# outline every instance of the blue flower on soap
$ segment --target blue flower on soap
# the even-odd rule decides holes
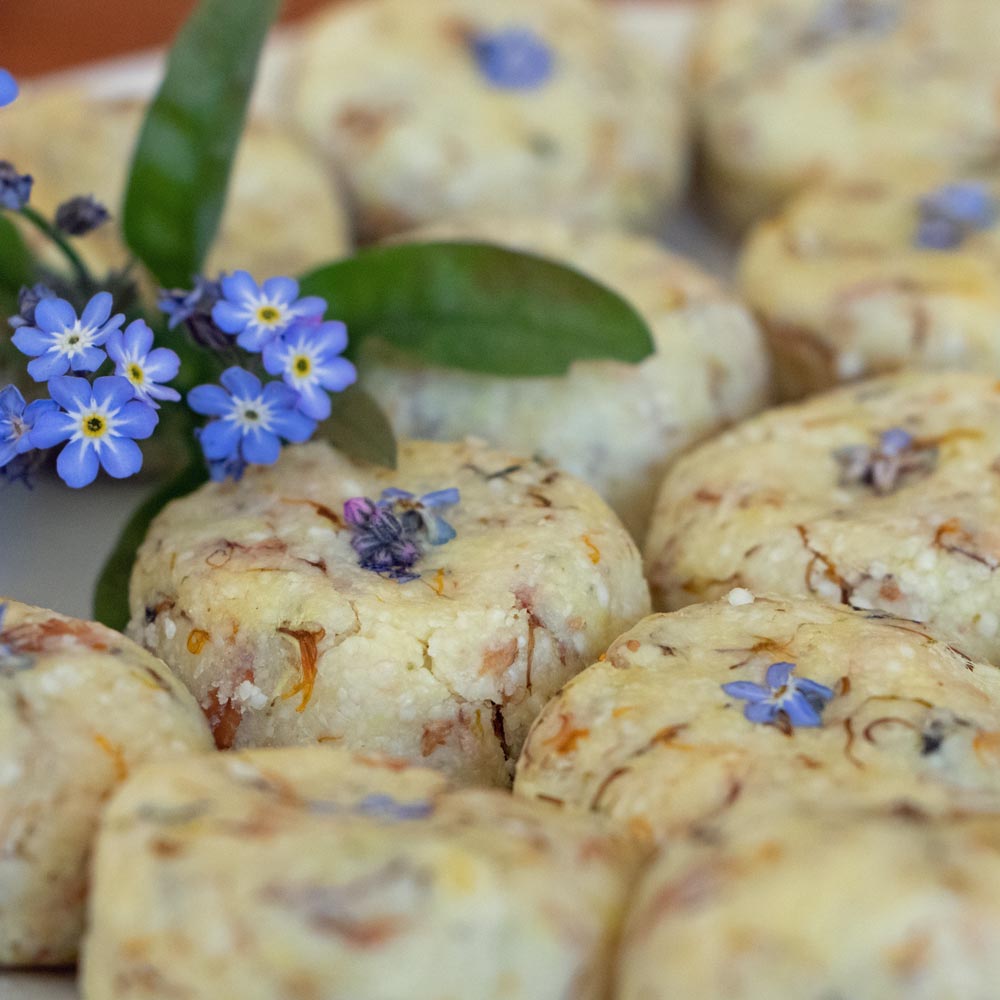
[[[19,89],[17,82],[7,69],[0,68],[0,108],[12,103],[18,97]]]
[[[745,701],[744,714],[749,721],[760,724],[774,724],[785,721],[793,727],[818,727],[822,725],[822,713],[827,703],[836,696],[831,689],[810,679],[794,677],[795,664],[782,661],[770,665],[766,673],[764,686],[743,680],[722,685],[723,691],[735,698]]]
[[[958,248],[972,232],[987,230],[993,226],[998,216],[998,204],[989,188],[983,183],[967,181],[947,184],[924,196],[919,202],[920,220],[914,240],[916,246],[923,249],[938,250],[949,250]]]
[[[512,27],[495,32],[478,34],[471,39],[472,51],[480,72],[490,84],[499,89],[520,90],[536,89],[546,83],[553,75],[555,66],[554,54],[546,42],[530,29],[519,27]]]

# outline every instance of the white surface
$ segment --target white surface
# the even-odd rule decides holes
[[[91,593],[98,572],[126,520],[150,487],[136,482],[115,483],[103,478],[83,491],[71,490],[55,479],[42,478],[30,494],[17,486],[0,488],[0,593],[76,616],[91,617]],[[654,4],[647,1],[623,9],[623,28],[670,60],[680,65],[696,14],[681,1]],[[683,206],[667,223],[664,240],[668,245],[696,259],[712,272],[725,276],[732,270],[733,249],[708,229],[690,206]],[[107,96],[148,93],[158,78],[160,60],[155,54],[127,59],[67,75],[81,85]],[[75,1000],[77,995],[71,975],[0,972],[0,1000]],[[268,85],[268,79],[277,79],[288,53],[287,34],[267,54],[258,103],[263,108],[273,108],[276,88]]]

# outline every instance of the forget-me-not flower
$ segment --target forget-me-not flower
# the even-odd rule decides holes
[[[551,49],[545,41],[529,28],[511,27],[496,32],[479,34],[471,40],[472,51],[479,70],[489,83],[500,89],[523,90],[535,89],[548,81],[554,72],[555,60]]]
[[[283,333],[297,320],[322,316],[328,304],[322,298],[311,296],[300,299],[298,282],[285,276],[266,279],[259,287],[248,272],[240,270],[220,280],[222,298],[213,306],[212,317],[219,328],[229,334],[237,336],[237,345],[249,351],[258,352],[273,338]]]
[[[199,385],[188,394],[188,404],[195,412],[215,418],[202,429],[199,438],[206,459],[212,463],[240,458],[247,463],[266,465],[273,464],[280,454],[281,440],[300,442],[307,440],[315,430],[315,422],[297,410],[298,394],[281,382],[271,382],[265,385],[254,375],[242,368],[234,366],[227,369],[220,378],[221,385]]]
[[[72,236],[82,236],[98,228],[110,219],[110,214],[105,206],[99,202],[92,196],[76,196],[60,204],[56,211],[54,221],[58,229]]]
[[[37,381],[44,381],[63,374],[68,370],[92,372],[101,366],[107,355],[100,349],[111,332],[120,328],[125,319],[123,313],[111,316],[112,296],[106,292],[98,292],[88,303],[79,318],[70,303],[60,298],[45,298],[38,302],[34,310],[35,326],[20,326],[11,339],[20,352],[36,358],[27,365],[29,374]]]
[[[346,326],[341,322],[330,321],[318,323],[299,323],[265,345],[262,354],[265,369],[272,375],[281,375],[286,384],[299,393],[298,409],[314,420],[325,420],[331,414],[331,404],[328,392],[341,392],[356,381],[357,373],[353,363],[340,356],[348,342]]]
[[[147,404],[135,399],[132,382],[118,376],[98,377],[92,385],[84,378],[58,376],[49,380],[49,394],[63,409],[41,415],[35,424],[31,439],[36,446],[44,449],[68,440],[57,459],[57,473],[72,488],[81,488],[93,482],[102,466],[114,479],[128,478],[138,472],[142,465],[142,454],[135,442],[151,435],[158,421],[157,413]]]
[[[31,436],[36,421],[45,413],[58,411],[58,405],[52,400],[36,400],[29,404],[16,386],[9,385],[0,391],[0,467],[6,467],[16,456],[25,454],[34,448]]]
[[[818,727],[822,725],[822,712],[828,702],[835,697],[833,690],[817,682],[804,678],[791,677],[796,665],[788,662],[778,662],[769,666],[765,678],[765,686],[743,680],[722,685],[722,689],[731,696],[747,702],[744,708],[744,716],[752,722],[763,724],[776,723],[782,715],[792,727]]]
[[[58,298],[57,292],[42,283],[37,283],[31,286],[21,286],[18,295],[18,313],[8,318],[9,325],[15,330],[23,326],[35,326],[35,310],[39,302],[45,298]]]
[[[178,391],[163,384],[170,381],[177,376],[180,366],[180,359],[174,351],[166,348],[153,348],[153,332],[144,320],[138,319],[129,324],[124,331],[116,330],[109,335],[105,343],[107,354],[115,364],[115,374],[127,379],[133,385],[135,397],[146,402],[154,408],[160,408],[157,400],[178,401],[181,397]]]

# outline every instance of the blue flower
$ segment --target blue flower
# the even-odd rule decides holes
[[[315,422],[296,410],[298,395],[282,382],[271,382],[263,387],[258,377],[235,365],[224,372],[220,380],[224,388],[214,385],[196,386],[188,395],[188,404],[195,412],[216,418],[203,428],[199,436],[203,452],[209,463],[232,462],[238,459],[246,463],[272,465],[279,457],[282,438],[291,442],[306,441],[315,430]]]
[[[479,71],[494,86],[503,89],[525,90],[537,88],[549,80],[553,73],[555,61],[552,51],[545,41],[528,28],[512,27],[494,33],[480,34],[471,40],[472,49]]]
[[[818,727],[822,725],[821,715],[824,708],[835,696],[830,688],[809,679],[791,677],[795,665],[788,662],[780,662],[770,665],[766,673],[766,686],[744,681],[738,681],[722,685],[722,689],[731,696],[747,702],[744,712],[745,717],[752,722],[764,724],[780,723],[782,715],[792,727]]]
[[[142,453],[134,441],[149,438],[158,422],[157,414],[149,405],[134,398],[133,384],[126,379],[116,376],[98,377],[92,386],[86,379],[59,375],[49,381],[49,393],[63,410],[43,414],[36,422],[31,438],[36,447],[47,448],[68,440],[57,459],[57,472],[70,487],[81,488],[93,482],[101,466],[112,478],[121,479],[134,475],[142,467]]]
[[[43,283],[37,283],[32,286],[21,286],[18,295],[18,314],[8,318],[9,325],[15,330],[23,326],[35,326],[35,310],[39,302],[45,298],[57,298],[57,293]]]
[[[958,248],[970,233],[991,228],[997,219],[998,209],[996,200],[987,186],[977,182],[958,182],[942,186],[920,200],[920,221],[914,242],[920,248],[936,250],[948,250]]]
[[[19,92],[19,88],[14,78],[7,69],[0,68],[0,107],[6,106],[14,102],[18,96]]]
[[[296,323],[287,332],[265,344],[262,354],[265,369],[272,375],[281,375],[286,384],[299,393],[300,398],[298,406],[301,412],[316,420],[325,420],[331,414],[331,404],[328,392],[341,392],[356,381],[357,371],[351,362],[339,356],[347,344],[347,330],[343,323],[330,321],[319,323]]]
[[[28,203],[34,179],[29,175],[20,174],[11,162],[0,160],[0,207],[13,211],[20,211]]]
[[[38,400],[28,404],[16,386],[8,385],[0,393],[0,467],[5,467],[13,461],[16,456],[24,455],[34,448],[31,438],[34,425],[43,414],[58,410],[57,404],[51,400]]]
[[[419,498],[404,490],[392,488],[383,491],[380,500],[376,502],[364,497],[350,498],[344,505],[344,517],[352,529],[351,544],[358,556],[360,567],[403,583],[417,579],[419,575],[412,568],[423,555],[422,542],[426,541],[433,545],[442,545],[455,537],[456,531],[435,510],[458,504],[460,497],[457,488],[436,491]]]
[[[868,486],[881,495],[892,493],[901,483],[904,478],[918,474],[925,475],[933,470],[937,462],[938,452],[937,445],[917,442],[910,433],[903,428],[895,427],[880,433],[877,446],[872,447],[861,444],[847,446],[836,450],[832,455],[840,467],[840,486],[863,485]]]
[[[157,400],[178,401],[182,397],[176,390],[161,384],[176,378],[180,367],[180,359],[174,351],[164,348],[153,349],[153,332],[143,319],[132,321],[124,331],[116,330],[109,335],[105,344],[108,355],[116,365],[115,374],[125,378],[133,385],[135,397],[147,403],[154,408],[159,408]]]
[[[76,196],[64,202],[57,207],[54,220],[56,227],[69,235],[82,236],[98,228],[109,220],[110,214],[105,206],[99,202],[92,196]]]
[[[99,292],[89,301],[79,319],[70,303],[60,298],[44,298],[35,306],[35,326],[20,326],[12,338],[14,344],[24,354],[35,357],[27,366],[29,374],[37,381],[44,381],[70,370],[94,372],[105,361],[106,353],[100,349],[111,332],[121,327],[125,315],[111,316],[112,296],[106,292]]]
[[[297,281],[287,277],[272,277],[259,286],[248,272],[242,270],[220,279],[222,298],[213,306],[212,317],[219,328],[228,334],[237,335],[237,344],[249,351],[260,351],[267,342],[284,332],[298,319],[321,316],[327,307],[326,301],[318,297],[298,298],[299,288]]]

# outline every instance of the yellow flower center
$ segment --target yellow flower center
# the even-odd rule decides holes
[[[105,419],[98,414],[90,414],[82,419],[81,424],[81,428],[85,436],[94,439],[100,438],[106,433],[107,427]]]
[[[128,366],[128,376],[131,381],[136,384],[141,384],[144,380],[144,371],[138,364],[133,363]]]
[[[296,374],[304,377],[310,373],[312,366],[310,358],[305,355],[297,355],[293,362],[293,368]]]
[[[281,314],[279,309],[271,305],[265,305],[258,308],[257,313],[257,317],[260,322],[268,325],[273,324],[279,320]]]

